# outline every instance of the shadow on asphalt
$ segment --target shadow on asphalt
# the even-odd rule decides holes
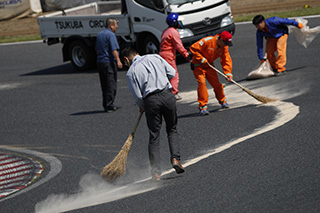
[[[299,67],[286,70],[288,71],[286,72],[290,72],[302,69],[306,68],[308,66],[303,66]]]
[[[73,67],[71,63],[67,63],[65,64],[48,68],[32,72],[20,75],[21,76],[25,76],[42,75],[53,75],[68,74],[72,74],[87,73],[96,72],[96,70],[84,71],[82,72],[75,69]]]
[[[70,74],[75,74],[92,73],[96,73],[99,71],[95,68],[85,71],[81,71],[77,70],[73,67],[71,63],[66,63],[61,65],[48,68],[32,72],[20,75],[20,76],[24,76],[41,75],[51,75]],[[123,69],[118,69],[118,72],[128,71],[126,67],[121,68]]]
[[[197,117],[201,117],[199,112],[195,112],[195,113],[186,114],[178,116],[179,120],[181,118],[186,118]],[[228,109],[221,110],[223,109],[217,108],[219,109],[210,110],[209,113],[212,113],[221,111],[225,111]]]
[[[286,72],[294,72],[294,71],[303,69],[307,67],[308,66],[303,66],[294,68],[290,69],[287,69]],[[251,81],[264,79],[265,78],[260,78],[258,79],[243,79],[236,82],[240,83],[239,82],[247,81]],[[273,77],[279,77],[277,76],[270,76]]]
[[[240,107],[232,108],[232,107],[231,105],[229,109],[224,109],[220,108],[220,107],[209,111],[209,113],[224,112],[224,111],[233,110],[231,109],[236,110],[244,108],[254,107],[257,105],[253,104],[249,104],[249,105],[242,106]],[[188,114],[180,115],[178,117],[179,119],[182,118],[200,117],[201,117],[199,113],[199,111],[196,112]]]
[[[72,116],[87,115],[93,114],[108,113],[103,110],[95,110],[93,111],[89,111],[79,112],[71,114],[69,115]]]
[[[181,178],[184,176],[182,175],[174,175],[176,176],[165,177],[161,177],[160,180],[169,180]]]

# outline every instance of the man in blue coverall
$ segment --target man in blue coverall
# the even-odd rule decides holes
[[[99,72],[100,82],[102,91],[104,112],[114,111],[120,108],[115,106],[114,105],[114,101],[116,96],[117,86],[117,70],[122,68],[123,66],[120,59],[119,54],[119,45],[115,33],[118,27],[118,20],[110,18],[107,21],[107,28],[104,30],[98,33],[96,40],[97,61],[97,65]]]
[[[261,15],[256,15],[252,22],[257,29],[256,35],[257,49],[257,53],[259,58],[262,62],[264,61],[263,46],[263,37],[266,37],[266,49],[267,57],[276,75],[280,75],[285,74],[285,67],[287,59],[286,54],[288,34],[288,29],[287,25],[292,25],[301,28],[303,27],[302,23],[297,22],[293,20],[287,18],[283,18],[273,17],[266,19]],[[277,52],[277,57],[275,56],[275,52]]]

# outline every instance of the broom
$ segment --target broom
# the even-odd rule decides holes
[[[128,137],[125,143],[118,154],[117,155],[113,160],[112,162],[105,166],[100,174],[100,176],[104,177],[106,180],[111,182],[126,172],[126,166],[127,156],[133,141],[134,135],[142,116],[143,112],[140,112],[140,114],[132,132]]]
[[[248,94],[257,100],[263,103],[273,102],[279,100],[277,99],[273,99],[266,97],[258,95],[254,93],[250,90],[241,85],[232,79],[231,82],[235,84]],[[226,75],[213,66],[207,62],[208,65],[217,72],[226,78],[227,78],[227,75]]]

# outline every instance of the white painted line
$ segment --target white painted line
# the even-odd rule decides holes
[[[121,187],[110,189],[107,183],[104,184],[104,188],[100,186],[94,189],[91,193],[87,192],[81,192],[75,195],[53,195],[35,206],[35,212],[43,213],[62,212],[74,210],[97,205],[106,203],[151,191],[156,189],[161,186],[154,184],[141,189],[137,184],[149,181],[150,177]],[[299,112],[299,107],[291,103],[279,101],[267,105],[271,107],[275,107],[278,111],[275,117],[275,120],[257,129],[248,135],[228,142],[204,154],[193,159],[188,160],[182,164],[186,168],[195,164],[212,156],[228,149],[258,135],[265,133],[279,127],[292,120]],[[162,171],[162,176],[175,172],[173,168],[163,172]]]
[[[183,164],[186,167],[190,166],[215,154],[217,154],[243,142],[249,139],[267,132],[275,129],[294,119],[299,112],[299,107],[291,103],[290,103],[280,101],[278,102],[274,102],[267,105],[275,107],[278,111],[276,115],[276,119],[273,121],[269,123],[264,126],[257,129],[252,133],[246,136],[230,141],[223,145],[218,147],[207,153],[206,154],[190,160]]]
[[[50,164],[50,170],[48,174],[43,178],[27,187],[13,194],[3,198],[0,201],[1,202],[27,192],[35,188],[48,181],[54,177],[61,171],[62,167],[62,163],[56,158],[50,155],[31,150],[29,150],[7,146],[0,145],[0,149],[8,150],[21,153],[25,153],[26,154],[35,156],[45,160],[46,161]]]
[[[286,17],[290,19],[303,18],[305,19],[310,18],[319,18],[320,16],[320,15],[309,15],[311,16],[306,16],[292,17]],[[252,21],[246,21],[244,22],[236,22],[235,25],[241,25],[248,24],[252,24]]]
[[[9,83],[11,84],[5,83],[7,84],[0,84],[0,90],[1,90],[13,89],[18,87],[22,84],[18,83]]]
[[[92,177],[86,181],[88,182],[80,181],[82,188],[81,192],[77,194],[67,195],[53,195],[45,200],[38,203],[35,207],[35,212],[47,213],[54,212],[61,212],[74,210],[96,205],[102,204],[140,194],[159,188],[162,185],[156,184],[139,184],[149,181],[151,177],[146,178],[124,186],[114,186],[109,184],[103,180],[96,178],[96,181]],[[227,96],[231,109],[243,106],[254,104],[258,107],[262,106],[275,108],[277,112],[274,118],[274,120],[256,129],[250,134],[227,142],[195,158],[182,162],[184,167],[186,168],[235,146],[252,138],[280,127],[295,118],[299,113],[299,107],[291,103],[283,101],[279,101],[267,104],[261,104],[234,85],[230,85],[225,88],[225,92]],[[273,85],[269,87],[260,87],[258,91],[252,91],[257,94],[272,98],[291,98],[305,92],[301,91],[294,92],[294,95],[292,91],[286,91],[285,87],[292,88],[290,85],[281,83],[281,85]],[[198,104],[196,100],[197,93],[195,90],[188,92],[182,92],[178,93],[184,98],[180,101],[185,104],[194,105]],[[176,173],[174,169],[170,169],[162,172],[162,176],[172,173]],[[209,108],[217,102],[211,98]],[[213,92],[209,88],[209,95],[213,96]],[[277,94],[276,91],[281,91],[281,94]],[[289,82],[294,85],[295,82]],[[94,187],[90,187],[90,185],[95,185]],[[268,94],[265,93],[267,90]]]

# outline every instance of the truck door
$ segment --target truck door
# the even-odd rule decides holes
[[[157,53],[159,52],[159,44],[161,39],[161,35],[163,31],[167,26],[166,21],[166,17],[165,8],[163,0],[127,0],[127,9],[131,19],[133,30],[137,37],[137,46],[139,47],[138,51],[142,54]]]

